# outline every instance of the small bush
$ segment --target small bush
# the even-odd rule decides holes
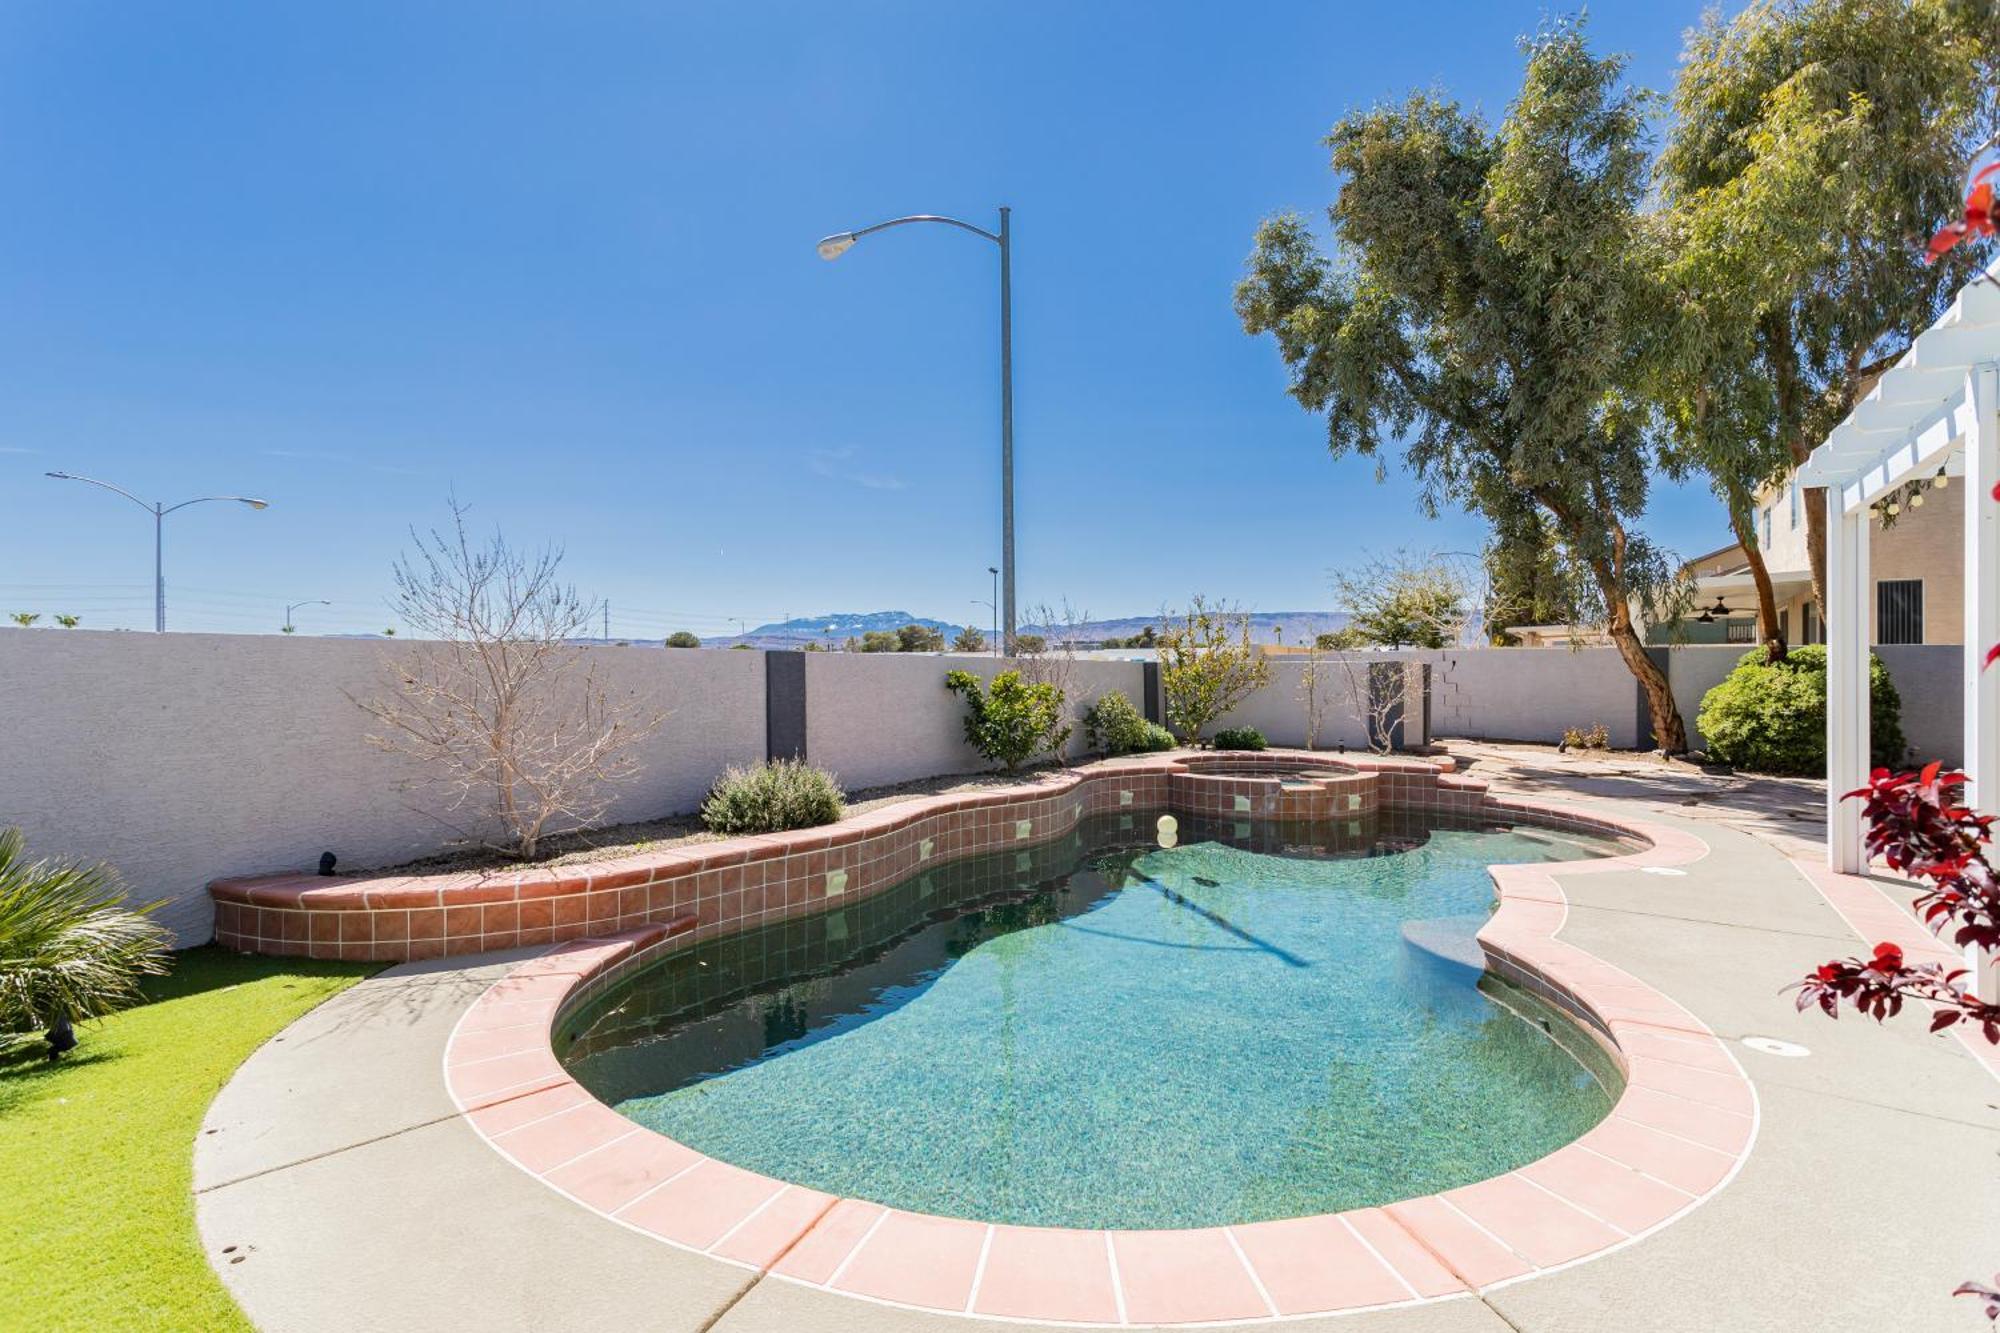
[[[760,833],[812,827],[838,822],[844,812],[844,797],[835,777],[803,760],[777,760],[748,767],[731,766],[717,780],[699,811],[704,825],[713,832],[732,834]]]
[[[1224,729],[1217,732],[1213,739],[1213,748],[1218,750],[1261,751],[1267,748],[1268,742],[1265,736],[1255,728],[1245,726]]]
[[[954,669],[945,678],[946,688],[966,698],[965,738],[979,753],[1011,772],[1040,753],[1059,753],[1073,729],[1064,719],[1064,693],[1051,683],[1028,683],[1017,670],[999,673],[988,686],[970,672]]]
[[[1088,747],[1092,751],[1114,756],[1124,754],[1157,752],[1172,749],[1176,743],[1171,733],[1162,726],[1148,721],[1122,692],[1114,691],[1101,697],[1086,710],[1083,717]]]
[[[31,1030],[46,1029],[50,1060],[75,1044],[73,1024],[109,1014],[139,999],[139,978],[166,973],[172,936],[149,917],[156,904],[130,909],[107,867],[52,860],[27,862],[20,830],[0,829],[0,1054],[28,1039]]]
[[[1827,686],[1825,646],[1809,645],[1791,649],[1784,659],[1772,663],[1761,646],[1746,654],[1728,676],[1705,695],[1696,721],[1713,755],[1741,769],[1774,774],[1824,776],[1826,771],[1825,735]],[[1907,746],[1900,725],[1900,698],[1884,664],[1871,653],[1869,671],[1871,714],[1871,761],[1874,766],[1892,767],[1899,763]]]
[[[1597,723],[1586,729],[1570,727],[1565,729],[1562,744],[1565,749],[1605,750],[1609,748],[1609,730],[1603,723]]]

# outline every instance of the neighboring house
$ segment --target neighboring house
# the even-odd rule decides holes
[[[1960,644],[1963,636],[1963,578],[1962,545],[1964,489],[1953,476],[1942,486],[1926,484],[1884,525],[1880,508],[1870,541],[1869,572],[1873,585],[1870,642],[1876,644]],[[1812,594],[1805,507],[1816,500],[1790,476],[1757,494],[1755,514],[1756,533],[1774,589],[1780,632],[1792,644],[1825,642],[1823,626]],[[1685,621],[1680,641],[1753,643],[1757,638],[1757,593],[1740,543],[1692,560],[1686,568],[1695,576],[1698,610]],[[1653,636],[1662,642],[1675,636],[1662,629]]]
[[[1900,504],[1900,511],[1884,526],[1880,505],[1870,543],[1870,574],[1874,587],[1869,641],[1874,644],[1961,644],[1963,635],[1963,542],[1964,488],[1954,474],[1939,488],[1935,479]],[[1824,643],[1824,629],[1812,595],[1805,506],[1815,500],[1790,476],[1757,494],[1754,518],[1757,536],[1774,589],[1780,631],[1789,644]],[[1757,593],[1742,545],[1734,543],[1688,561],[1684,568],[1695,579],[1696,605],[1678,626],[1648,626],[1649,644],[1758,642]],[[1601,646],[1609,641],[1598,631],[1561,625],[1508,626],[1507,632],[1525,647]]]

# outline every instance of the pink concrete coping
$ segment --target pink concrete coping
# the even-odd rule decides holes
[[[560,1013],[684,941],[686,922],[556,947],[497,983],[464,1013],[447,1046],[443,1077],[473,1130],[515,1165],[594,1213],[671,1245],[787,1281],[841,1295],[938,1313],[1107,1326],[1266,1321],[1459,1298],[1602,1256],[1665,1226],[1726,1186],[1748,1156],[1759,1126],[1756,1092],[1730,1052],[1692,1013],[1637,978],[1556,938],[1568,913],[1560,877],[1695,861],[1708,846],[1682,830],[1492,799],[1489,812],[1599,828],[1646,840],[1645,849],[1599,860],[1493,868],[1499,907],[1480,937],[1491,966],[1572,1012],[1625,1069],[1629,1083],[1608,1117],[1577,1141],[1509,1173],[1436,1195],[1326,1215],[1189,1230],[1078,1230],[1017,1226],[919,1214],[809,1189],[721,1162],[619,1115],[572,1080],[554,1056],[550,1039]]]
[[[1189,811],[1264,820],[1335,814],[1332,788],[1356,784],[1357,814],[1388,806],[1477,815],[1486,785],[1451,775],[1451,762],[1276,750],[1262,752],[1197,752],[1105,760],[1022,779],[1017,785],[907,800],[817,828],[715,841],[571,866],[489,871],[335,877],[293,872],[213,881],[216,941],[243,952],[362,961],[408,961],[606,936],[694,914],[701,939],[803,914],[882,891],[919,870],[973,855],[1048,841],[1067,832],[1086,814],[1169,807],[1184,795]],[[1320,785],[1321,809],[1283,792],[1277,778],[1241,774],[1204,780],[1197,794],[1174,787],[1216,765],[1242,769],[1346,768],[1356,776]]]

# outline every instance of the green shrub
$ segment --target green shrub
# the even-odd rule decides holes
[[[1706,694],[1696,721],[1712,755],[1749,771],[1823,777],[1826,771],[1826,649],[1821,645],[1792,648],[1784,659],[1771,663],[1762,647],[1747,653],[1726,678]],[[1871,753],[1873,765],[1893,767],[1901,761],[1907,744],[1900,726],[1900,698],[1884,664],[1870,654]]]
[[[1602,723],[1597,723],[1586,729],[1571,727],[1565,728],[1562,744],[1565,749],[1576,750],[1609,749],[1609,729]]]
[[[102,866],[52,861],[25,862],[23,836],[18,829],[0,830],[0,1051],[31,1037],[34,1030],[48,1030],[50,1060],[74,1043],[70,1029],[75,1022],[106,1016],[139,998],[139,978],[166,973],[171,935],[148,917],[153,907],[127,908],[111,872]]]
[[[1113,691],[1101,697],[1086,710],[1083,717],[1088,747],[1091,751],[1111,755],[1156,752],[1172,749],[1176,743],[1171,733],[1164,727],[1148,721],[1123,692]]]
[[[844,797],[835,777],[803,760],[777,760],[748,767],[731,766],[716,781],[700,810],[701,820],[710,831],[732,834],[774,832],[836,823],[844,813]]]
[[[1064,719],[1064,693],[1052,683],[1028,683],[1017,670],[1000,673],[986,686],[976,674],[956,669],[945,676],[946,687],[966,699],[965,738],[981,754],[1011,772],[1040,753],[1058,753],[1073,729]]]
[[[1268,747],[1268,741],[1262,733],[1253,727],[1244,726],[1224,729],[1217,732],[1212,741],[1213,748],[1218,750],[1261,751]]]
[[[701,642],[698,636],[689,631],[682,630],[673,632],[664,639],[664,646],[670,648],[683,648],[692,649],[701,647]]]

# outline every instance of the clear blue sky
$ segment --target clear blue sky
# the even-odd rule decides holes
[[[1143,614],[1197,590],[1267,610],[1327,606],[1326,570],[1369,549],[1478,547],[1484,528],[1472,519],[1422,520],[1406,477],[1325,456],[1322,425],[1290,402],[1274,348],[1239,331],[1230,295],[1259,218],[1284,207],[1321,211],[1335,190],[1319,139],[1343,112],[1427,84],[1499,113],[1519,78],[1515,40],[1548,10],[1530,3],[1335,4],[548,4],[120,5],[73,1],[0,10],[0,609],[81,613],[87,625],[150,627],[151,520],[113,495],[41,477],[50,468],[95,475],[167,501],[223,490],[269,497],[268,512],[205,504],[168,520],[172,627],[269,633],[289,599],[332,598],[299,616],[307,632],[378,629],[405,529],[440,518],[449,489],[518,542],[560,541],[580,589],[611,600],[614,633],[724,632],[733,618],[890,608],[980,622],[998,536],[995,254],[983,241],[943,228],[902,228],[827,264],[813,254],[819,235],[910,211],[952,212],[990,226],[999,203],[1015,208],[1019,580],[1023,603],[1066,597],[1100,615]],[[1631,55],[1637,80],[1665,87],[1698,2],[1594,4],[1595,40]],[[1648,526],[1683,554],[1722,544],[1720,517],[1703,491],[1661,493]]]

